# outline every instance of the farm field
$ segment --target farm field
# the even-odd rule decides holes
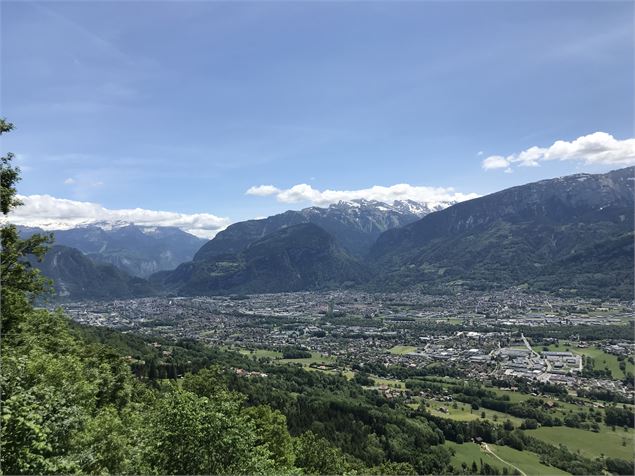
[[[310,357],[306,358],[288,359],[280,359],[280,363],[299,363],[306,367],[312,364],[325,364],[327,365],[335,363],[335,358],[328,356],[323,355],[316,352],[312,352]]]
[[[512,468],[501,462],[491,455],[481,450],[480,445],[471,442],[460,444],[448,441],[444,444],[453,450],[454,450],[454,455],[451,460],[451,463],[455,469],[461,468],[462,463],[465,463],[469,469],[474,461],[480,467],[480,460],[495,468],[501,473],[503,469],[506,466],[510,475]]]
[[[241,349],[240,352],[241,354],[251,356],[255,358],[267,357],[273,359],[277,359],[282,358],[282,353],[278,351],[271,350],[265,349],[256,349],[252,351],[245,349]]]
[[[530,395],[519,392],[508,390],[504,390],[495,388],[491,388],[497,395],[501,396],[506,395],[509,397],[509,401],[513,403],[521,402],[533,397]]]
[[[535,430],[528,430],[526,433],[551,444],[558,445],[562,443],[571,450],[579,450],[582,455],[591,458],[601,457],[602,453],[605,457],[611,457],[629,460],[633,458],[635,439],[635,434],[632,429],[627,433],[621,428],[617,428],[615,432],[610,429],[605,427],[598,433],[576,428],[562,427],[542,427]]]
[[[240,352],[244,355],[250,356],[254,358],[260,358],[265,357],[270,358],[277,362],[277,363],[286,364],[298,363],[303,365],[303,367],[307,367],[312,364],[327,364],[325,365],[333,364],[336,360],[332,357],[323,355],[316,352],[311,352],[311,357],[292,359],[283,359],[283,354],[279,351],[264,349],[249,350],[247,349],[241,349]]]
[[[428,400],[431,406],[430,409],[432,415],[459,421],[472,421],[480,418],[483,411],[485,414],[485,418],[492,421],[497,421],[501,423],[508,419],[513,422],[515,426],[519,426],[522,422],[522,419],[512,416],[508,414],[492,410],[482,408],[478,410],[471,411],[471,407],[467,404],[463,403],[459,403],[457,408],[453,408],[451,403]],[[443,412],[441,408],[447,409],[447,413]]]
[[[474,461],[480,469],[481,461],[488,464],[501,472],[506,468],[509,474],[513,474],[514,466],[524,473],[528,476],[559,475],[564,475],[569,474],[557,468],[541,464],[538,455],[530,452],[523,451],[519,451],[509,447],[490,444],[488,446],[491,451],[503,460],[511,464],[506,464],[501,461],[486,451],[479,445],[475,443],[469,443],[459,444],[452,442],[446,442],[446,446],[454,450],[455,453],[451,460],[451,463],[455,469],[461,468],[461,464],[465,463],[469,469]]]
[[[502,459],[517,467],[528,476],[534,475],[538,475],[542,476],[547,475],[565,475],[570,473],[568,473],[557,468],[540,463],[540,457],[534,453],[526,451],[520,451],[510,447],[491,444],[489,447],[492,451]]]
[[[408,354],[408,353],[416,351],[417,347],[414,346],[398,345],[393,347],[388,351],[392,354],[399,355],[401,355]]]
[[[375,382],[376,386],[384,385],[395,388],[405,388],[405,383],[402,381],[394,379],[389,379],[378,377],[374,375],[370,375],[370,376]]]

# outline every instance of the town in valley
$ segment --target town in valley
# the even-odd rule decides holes
[[[597,391],[610,391],[627,401],[633,399],[633,342],[631,338],[634,320],[632,303],[615,300],[565,298],[544,294],[528,294],[515,290],[488,292],[464,291],[455,295],[430,295],[415,291],[395,293],[372,293],[351,290],[201,297],[155,297],[105,302],[87,301],[63,305],[69,316],[80,324],[108,327],[128,333],[171,340],[192,339],[211,346],[234,350],[281,364],[295,364],[313,370],[352,376],[359,372],[370,375],[369,384],[388,396],[417,400],[416,393],[405,387],[403,376],[436,376],[495,383],[513,391],[517,381],[524,381],[538,389],[542,383],[566,387],[566,395]],[[169,346],[162,350],[166,361],[170,359]]]

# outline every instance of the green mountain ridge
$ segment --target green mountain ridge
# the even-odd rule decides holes
[[[340,248],[331,235],[317,225],[306,223],[282,228],[249,245],[244,251],[234,254],[229,253],[181,265],[173,272],[154,275],[152,282],[157,283],[174,292],[188,295],[199,294],[244,292],[249,293],[265,293],[327,288],[335,286],[360,284],[364,278],[364,267]]]
[[[530,288],[619,297],[632,297],[633,275],[632,263],[633,245],[633,176],[635,169],[631,167],[599,175],[580,174],[516,187],[462,203],[429,215],[410,225],[385,232],[379,238],[371,251],[370,260],[375,269],[382,270],[376,285],[400,287],[418,284],[438,284],[458,282],[476,288],[488,288],[526,285]]]

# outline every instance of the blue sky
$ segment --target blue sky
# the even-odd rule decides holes
[[[565,160],[540,160],[532,167],[482,168],[488,156],[509,156],[535,146],[547,148],[558,140],[570,141],[600,131],[614,136],[618,149],[633,136],[633,63],[634,7],[632,2],[156,2],[2,2],[2,114],[16,124],[16,131],[6,136],[2,148],[18,154],[24,177],[19,192],[98,203],[109,209],[139,208],[187,213],[209,213],[235,221],[308,205],[307,201],[283,203],[275,196],[245,195],[250,186],[272,185],[282,190],[304,183],[317,190],[355,190],[405,183],[415,186],[452,187],[458,192],[483,194],[530,181],[581,171],[598,172],[629,164],[629,142],[618,161],[587,161],[575,154]]]

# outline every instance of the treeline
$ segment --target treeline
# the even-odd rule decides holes
[[[310,351],[297,347],[290,346],[282,349],[282,359],[299,359],[310,358],[312,355]]]
[[[364,371],[382,377],[386,377],[401,380],[413,379],[419,377],[463,377],[463,371],[456,366],[436,363],[429,364],[425,366],[412,367],[408,367],[396,365],[385,365],[381,363],[374,363],[372,362],[361,364],[357,362],[351,365],[351,368],[356,371]]]
[[[101,327],[93,327],[69,322],[74,335],[90,344],[95,343],[105,345],[127,360],[135,377],[151,380],[174,379],[181,377],[187,373],[192,373],[218,362],[223,362],[228,366],[244,368],[249,369],[253,364],[253,360],[238,353],[204,345],[192,339],[183,339],[173,342],[160,338],[143,338],[135,335]]]
[[[451,385],[428,381],[414,379],[406,380],[406,388],[412,391],[425,391],[441,394],[451,395],[454,400],[470,405],[473,411],[483,408],[508,414],[523,419],[522,429],[534,429],[540,426],[565,426],[595,431],[600,431],[599,424],[603,421],[610,426],[631,427],[635,425],[633,413],[627,407],[607,406],[604,411],[591,408],[588,412],[581,409],[577,411],[570,411],[561,417],[554,414],[553,410],[558,408],[558,403],[553,401],[548,403],[541,398],[532,398],[519,402],[511,402],[508,395],[499,395],[494,391],[476,384],[462,385]],[[528,392],[539,388],[544,391],[550,391],[558,395],[568,402],[575,404],[579,403],[578,399],[567,395],[564,387],[546,384],[534,384],[524,389]],[[614,393],[605,391],[612,395]],[[588,396],[598,396],[589,394]]]
[[[589,341],[607,340],[622,341],[627,341],[631,342],[635,341],[635,325],[632,321],[625,325],[591,325],[559,326],[553,325],[534,327],[522,326],[517,329],[525,334],[525,336],[537,339],[554,338],[561,340],[570,340],[573,333],[579,336],[580,340]]]

